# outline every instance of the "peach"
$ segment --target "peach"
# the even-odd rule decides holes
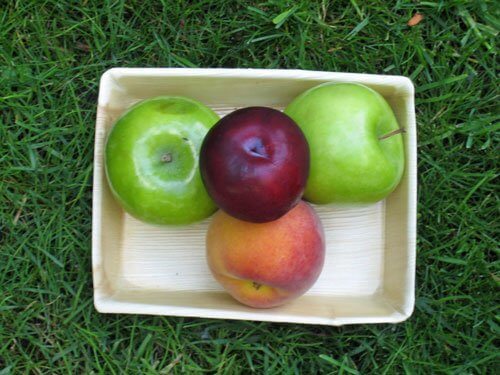
[[[321,221],[311,206],[302,201],[297,206],[277,220],[265,223],[253,223],[239,220],[219,210],[213,217],[208,229],[206,242],[208,264],[216,280],[237,300],[244,304],[258,308],[268,308],[281,305],[304,294],[316,281],[323,268],[325,248],[324,234]]]

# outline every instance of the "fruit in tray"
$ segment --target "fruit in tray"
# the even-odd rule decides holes
[[[165,96],[145,100],[135,105],[123,114],[114,125],[108,137],[105,147],[105,171],[113,195],[127,212],[138,219],[151,224],[188,224],[208,217],[216,210],[216,206],[207,193],[201,179],[198,164],[201,144],[207,132],[220,119],[211,109],[194,100],[182,97],[171,97]]]
[[[401,132],[392,109],[381,95],[366,86],[350,83],[325,83],[302,93],[287,106],[284,113],[268,107],[248,107],[237,110],[220,119],[212,110],[197,101],[182,97],[157,97],[138,103],[122,115],[111,130],[105,148],[105,170],[112,193],[128,213],[145,222],[156,224],[188,224],[208,217],[219,207],[208,227],[206,243],[208,265],[216,280],[237,300],[246,305],[258,308],[268,308],[281,305],[302,295],[315,283],[322,270],[325,254],[325,242],[321,221],[312,207],[301,198],[317,204],[338,203],[372,203],[383,199],[397,187],[404,171],[404,152]]]
[[[281,305],[302,295],[314,284],[322,270],[325,251],[325,243],[322,225],[318,216],[310,205],[302,201],[285,215],[274,221],[258,224],[237,219],[220,210],[213,217],[208,229],[206,242],[208,264],[215,278],[235,299],[247,305],[258,308],[267,308]]]
[[[291,118],[277,110],[265,107],[249,107],[234,111],[223,118],[209,131],[202,145],[200,156],[200,166],[202,178],[209,194],[220,208],[236,218],[252,222],[265,222],[278,219],[298,203],[304,191],[309,171],[309,148],[303,133]]]
[[[311,155],[311,169],[304,196],[306,200],[317,204],[336,203],[373,203],[384,198],[394,190],[399,183],[404,171],[404,152],[402,135],[394,114],[390,106],[380,94],[364,85],[351,83],[326,83],[313,88],[301,94],[286,107],[285,111],[302,129],[309,144]]]

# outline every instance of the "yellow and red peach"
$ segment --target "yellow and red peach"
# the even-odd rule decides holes
[[[281,305],[304,294],[315,282],[321,272],[324,261],[325,245],[323,229],[319,218],[311,206],[302,201],[297,206],[277,220],[265,223],[253,223],[239,220],[225,213],[221,210],[215,214],[207,232],[207,254],[208,264],[216,280],[237,300],[244,304],[258,308],[267,308]]]

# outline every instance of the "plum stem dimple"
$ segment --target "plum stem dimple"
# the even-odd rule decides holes
[[[263,158],[267,158],[268,156],[266,148],[262,141],[259,139],[254,139],[252,143],[246,149],[251,155]]]
[[[389,138],[393,136],[401,133],[405,133],[407,131],[403,128],[399,128],[397,129],[379,137],[378,139],[381,140]]]
[[[166,153],[161,156],[161,162],[166,163],[170,163],[172,160],[172,154],[170,153]]]

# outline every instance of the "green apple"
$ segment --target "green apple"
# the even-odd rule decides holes
[[[311,158],[310,174],[304,195],[305,199],[317,204],[336,203],[372,203],[384,198],[394,190],[400,181],[404,170],[404,149],[401,131],[391,107],[379,93],[361,84],[347,83],[327,83],[315,87],[301,94],[288,105],[285,111],[302,129],[310,146]]]
[[[135,105],[120,117],[109,134],[105,148],[105,169],[110,188],[114,196],[127,212],[141,221],[154,224],[171,224],[176,225],[192,223],[208,217],[216,210],[216,206],[207,193],[201,179],[198,163],[201,144],[207,132],[219,119],[214,112],[203,104],[189,98],[169,96],[163,96],[145,100]]]

